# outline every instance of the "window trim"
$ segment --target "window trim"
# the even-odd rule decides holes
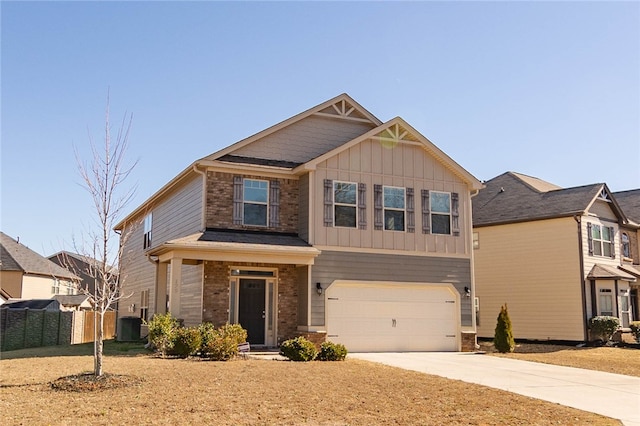
[[[615,228],[595,223],[588,222],[588,241],[589,255],[594,256],[608,258],[615,258]],[[605,228],[609,235],[609,240],[604,239]],[[598,239],[594,234],[597,228],[600,235]],[[608,244],[609,253],[605,253],[605,244]]]
[[[430,215],[429,213],[430,227],[430,233],[436,235],[453,235],[453,222],[452,199],[452,194],[451,192],[431,190],[429,195],[429,207]],[[448,195],[449,203],[449,213],[438,212],[433,210],[433,206],[432,204],[434,199],[433,194],[444,194]],[[434,232],[433,223],[433,215],[448,216],[449,220],[449,233]]]
[[[270,198],[270,191],[271,181],[263,179],[247,178],[243,178],[242,183],[242,226],[253,226],[258,227],[265,228],[269,227],[269,220]],[[247,193],[246,188],[246,181],[263,182],[267,184],[266,191],[266,195],[267,199],[266,202],[252,201],[247,201],[245,198]],[[251,224],[245,222],[245,204],[261,205],[265,205],[265,225],[257,224]]]
[[[407,192],[405,187],[399,187],[395,186],[383,185],[382,190],[382,196],[383,218],[383,230],[387,231],[398,232],[406,232],[407,228]],[[385,190],[388,189],[397,189],[402,190],[403,198],[403,203],[404,207],[402,208],[388,207],[385,202]],[[391,229],[387,228],[386,213],[388,211],[399,211],[403,213],[403,229]]]
[[[332,180],[332,200],[333,226],[337,228],[354,229],[358,229],[359,225],[358,218],[358,183],[354,182],[337,180]],[[350,226],[336,225],[336,206],[352,207],[355,213],[354,226]],[[335,197],[336,191],[336,185],[341,184],[353,185],[355,190],[355,199],[353,204],[337,202]]]

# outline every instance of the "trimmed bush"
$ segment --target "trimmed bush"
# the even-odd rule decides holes
[[[290,361],[310,361],[314,360],[317,354],[317,350],[314,344],[302,336],[296,338],[287,340],[280,345],[280,355],[287,357]]]
[[[191,355],[196,353],[201,348],[202,337],[199,329],[194,327],[189,327],[187,328],[178,328],[175,333],[173,346],[170,350],[170,354],[178,356],[182,358],[186,358]]]
[[[633,321],[635,322],[631,322],[629,327],[630,327],[632,333],[638,343],[640,343],[640,321]]]
[[[247,332],[238,324],[228,324],[228,323],[215,330],[212,324],[202,324],[199,329],[202,337],[201,346],[201,356],[212,360],[225,361],[232,359],[238,355],[238,344],[245,342],[247,338]]]
[[[608,342],[619,327],[620,323],[618,317],[608,316],[594,316],[589,321],[589,327],[592,332],[592,338],[601,338],[604,342]]]
[[[515,341],[513,335],[511,321],[508,314],[507,304],[502,306],[497,319],[497,324],[495,329],[494,342],[495,347],[500,353],[513,352],[515,348]]]
[[[317,356],[315,360],[324,361],[340,361],[344,360],[347,354],[347,350],[345,346],[341,344],[337,344],[332,342],[323,342],[320,351]]]
[[[149,341],[154,348],[161,353],[162,357],[165,357],[173,347],[175,340],[176,332],[179,327],[179,323],[177,319],[173,317],[169,312],[165,314],[155,314],[149,322],[146,322],[149,330]]]

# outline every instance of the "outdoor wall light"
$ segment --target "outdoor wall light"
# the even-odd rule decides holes
[[[470,288],[465,286],[464,288],[465,294],[466,297],[470,297],[471,296],[470,289]]]
[[[316,291],[318,295],[322,295],[323,290],[320,282],[317,282],[316,285]]]

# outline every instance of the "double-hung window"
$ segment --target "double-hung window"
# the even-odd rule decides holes
[[[611,289],[599,288],[599,315],[604,316],[613,316],[613,297]]]
[[[431,234],[444,234],[448,235],[451,234],[451,194],[443,192],[431,191],[430,194],[431,228]]]
[[[150,213],[144,218],[143,233],[144,231],[143,242],[143,249],[147,249],[147,248],[151,247],[152,241],[152,213]]]
[[[613,248],[614,234],[614,228],[612,227],[602,226],[598,224],[589,224],[590,231],[589,234],[589,246],[591,254],[596,256],[615,257]]]
[[[384,230],[405,231],[405,188],[393,187],[384,186],[383,189],[384,224]]]
[[[243,202],[243,225],[267,226],[269,185],[268,181],[248,179],[244,179]]]
[[[334,225],[337,227],[341,227],[356,228],[357,220],[357,183],[334,181],[333,190],[334,212]]]

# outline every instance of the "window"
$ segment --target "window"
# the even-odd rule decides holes
[[[473,242],[473,249],[479,249],[479,233],[477,232],[473,232],[472,240]]]
[[[56,278],[54,278],[54,281],[52,287],[52,294],[56,295],[60,294],[60,281]]]
[[[627,258],[630,258],[630,241],[629,237],[626,233],[622,233],[621,237],[622,251],[622,255]]]
[[[143,249],[147,249],[147,248],[151,247],[152,239],[152,213],[149,213],[144,219],[144,226]]]
[[[449,193],[431,191],[430,196],[431,226],[431,234],[451,234],[451,198]]]
[[[244,179],[243,202],[243,224],[248,225],[263,226],[267,226],[268,198],[268,181]]]
[[[601,288],[599,291],[599,315],[604,316],[613,316],[613,304],[612,289],[605,289]]]
[[[383,189],[384,224],[384,230],[405,231],[405,189],[396,187],[385,187]]]
[[[616,257],[613,249],[614,233],[614,228],[589,223],[588,228],[590,229],[588,233],[589,239],[589,246],[590,254],[597,256]]]
[[[149,320],[148,319],[148,315],[149,295],[149,290],[144,290],[141,292],[140,309],[140,318],[145,321]]]
[[[333,187],[334,211],[334,225],[338,227],[343,227],[356,228],[357,218],[357,186],[355,183],[341,182],[335,181]]]

